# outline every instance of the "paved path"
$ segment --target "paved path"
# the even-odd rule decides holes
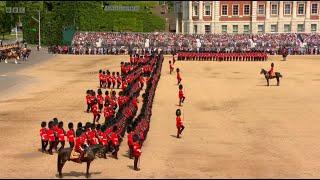
[[[10,60],[7,64],[2,61],[0,64],[0,92],[4,90],[6,90],[20,83],[20,82],[24,82],[31,78],[29,78],[16,75],[16,72],[25,68],[27,68],[35,65],[36,64],[43,62],[53,57],[53,55],[47,53],[47,48],[44,48],[39,51],[38,52],[35,48],[31,48],[32,52],[27,62],[21,62],[20,60],[19,64],[14,64],[14,60]]]

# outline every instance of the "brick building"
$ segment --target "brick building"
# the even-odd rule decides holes
[[[319,16],[319,1],[175,1],[174,6],[176,22],[176,33],[191,34],[218,33],[263,33],[304,32],[308,33],[313,32],[319,32],[320,21]]]

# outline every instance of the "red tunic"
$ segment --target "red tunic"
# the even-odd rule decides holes
[[[133,141],[132,136],[133,133],[132,132],[127,135],[128,142],[128,146],[129,146],[133,145]]]
[[[103,104],[104,99],[102,95],[97,95],[98,104]]]
[[[179,99],[183,98],[184,96],[183,91],[181,90],[179,90]]]
[[[113,110],[111,106],[106,106],[108,107],[104,107],[104,117],[107,118],[111,117],[113,115],[112,111],[113,113]]]
[[[59,128],[57,130],[58,139],[60,142],[64,142],[65,140],[64,136],[64,132],[63,129]]]
[[[68,130],[66,134],[68,142],[74,142],[74,137],[75,133],[73,129],[69,129],[71,130]]]
[[[92,145],[96,144],[95,138],[96,134],[95,131],[90,130],[89,129],[86,133],[87,136],[90,144]]]
[[[137,108],[138,107],[137,100],[135,97],[133,97],[131,102],[133,106]]]
[[[74,148],[76,152],[77,150],[77,152],[81,151],[81,147],[84,143],[83,144],[83,139],[80,137],[76,137],[75,142]]]
[[[141,153],[140,145],[139,144],[135,142],[133,145],[133,156],[136,157],[140,157]]]
[[[43,141],[48,141],[47,129],[45,128],[41,128],[40,131],[40,136]]]
[[[110,136],[111,136],[111,141],[114,146],[117,146],[119,142],[118,143],[119,139],[118,141],[118,135],[116,133],[112,132]]]
[[[179,115],[178,117],[177,115],[176,120],[176,127],[178,128],[182,125],[182,121]]]
[[[86,95],[86,103],[89,104],[91,103],[91,96],[90,95]]]
[[[180,74],[181,73],[177,72],[177,80],[181,80]]]
[[[103,79],[103,74],[99,73],[99,80],[102,81]]]
[[[55,140],[54,131],[52,129],[48,129],[47,132],[49,142],[54,142]]]
[[[115,83],[116,81],[116,77],[115,76],[111,76],[112,83],[116,84]]]
[[[95,115],[99,114],[98,113],[98,111],[97,104],[93,104],[95,105],[92,105],[92,113]]]

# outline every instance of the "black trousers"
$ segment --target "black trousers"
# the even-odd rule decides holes
[[[50,141],[49,144],[49,149],[48,151],[51,155],[52,153],[52,151],[54,147],[55,143],[55,141]]]
[[[48,144],[48,141],[41,140],[42,150],[42,152],[46,151],[46,148]]]
[[[74,142],[69,142],[70,148],[73,148],[74,146]]]
[[[87,113],[89,113],[91,108],[91,105],[87,103]]]
[[[138,170],[138,165],[139,157],[134,157],[134,170]]]

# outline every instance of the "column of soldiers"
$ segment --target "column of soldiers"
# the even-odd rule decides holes
[[[268,57],[267,54],[268,53],[260,52],[254,52],[234,53],[219,53],[205,52],[201,53],[193,52],[178,52],[177,55],[178,56],[178,60],[183,61],[230,61],[266,61]]]

